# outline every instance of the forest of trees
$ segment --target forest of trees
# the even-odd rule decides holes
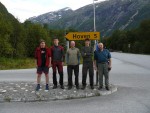
[[[103,41],[106,47],[112,50],[117,51],[127,52],[134,53],[146,54],[150,54],[150,19],[142,21],[139,27],[135,29],[124,31],[126,30],[122,31],[118,30],[114,31],[112,35],[109,37],[103,39]]]
[[[1,4],[0,13],[0,57],[13,58],[23,58],[28,57],[33,58],[35,49],[39,44],[39,39],[43,39],[45,40],[48,47],[52,45],[52,38],[57,36],[60,40],[60,44],[64,46],[66,50],[66,40],[64,37],[66,33],[71,31],[75,31],[74,29],[70,28],[71,29],[61,30],[49,29],[49,26],[46,24],[43,25],[31,23],[30,21],[25,21],[24,23],[20,23],[14,16],[9,13],[5,7]],[[103,38],[102,43],[103,41],[107,48],[118,51],[128,52],[137,53],[150,54],[150,19],[148,20],[144,20],[140,25],[138,28],[132,30],[124,31],[117,30],[113,32],[113,34],[109,37],[107,37]],[[77,41],[76,45],[77,45],[78,49],[82,47],[84,43],[83,41]]]
[[[29,21],[25,21],[24,23],[20,23],[15,17],[8,12],[4,5],[2,5],[0,1],[0,70],[3,69],[14,69],[31,68],[35,67],[34,54],[36,47],[40,45],[39,44],[40,39],[44,39],[46,41],[46,45],[49,47],[54,44],[53,43],[52,41],[53,37],[58,37],[60,41],[60,45],[64,46],[64,47],[66,51],[66,40],[64,36],[69,32],[71,32],[78,31],[73,28],[64,29],[60,30],[52,29],[46,24],[43,25],[39,24],[32,23]],[[149,20],[145,20],[141,22],[140,26],[138,28],[126,31],[117,30],[113,32],[111,36],[107,37],[101,38],[101,40],[107,48],[114,51],[118,51],[134,53],[150,54],[150,18]],[[84,45],[84,41],[76,41],[76,45],[80,50],[83,45]],[[92,46],[95,44],[92,40]]]
[[[14,58],[33,57],[35,49],[39,44],[40,39],[44,39],[45,40],[48,47],[52,45],[52,38],[54,37],[58,37],[60,41],[60,44],[64,46],[66,49],[66,40],[64,37],[66,32],[73,31],[74,31],[73,29],[61,30],[57,30],[49,29],[47,24],[43,25],[38,24],[34,24],[29,21],[25,21],[24,23],[18,23],[20,22],[13,17],[14,16],[9,15],[0,13],[0,57]],[[80,46],[80,43],[77,43],[78,46]]]
[[[66,49],[66,40],[64,37],[66,32],[73,31],[75,30],[71,29],[70,29],[66,31],[64,30],[57,30],[49,29],[47,25],[34,24],[28,21],[21,23],[15,20],[11,20],[11,22],[7,21],[6,19],[0,18],[0,57],[14,58],[21,57],[19,58],[28,57],[33,57],[34,55],[35,48],[39,45],[39,41],[40,39],[44,39],[45,40],[48,47],[52,45],[52,38],[56,36],[60,38],[60,44],[64,46]],[[128,52],[135,53],[150,54],[150,20],[145,20],[140,24],[139,28],[131,30],[126,31],[122,31],[118,30],[114,31],[112,35],[111,36],[107,38],[103,38],[102,42],[103,41],[107,48],[118,51]],[[77,47],[81,48],[83,44],[83,41],[78,41],[77,43]]]
[[[64,37],[66,33],[76,31],[71,28],[69,28],[65,30],[61,30],[49,29],[49,27],[47,24],[43,24],[45,25],[31,23],[30,21],[25,21],[24,23],[20,23],[14,16],[9,13],[4,5],[0,3],[0,58],[33,58],[34,56],[34,52],[37,46],[39,46],[39,43],[40,39],[44,39],[46,41],[46,45],[49,47],[53,44],[52,41],[52,40],[54,37],[58,37],[60,41],[60,44],[66,48],[66,40]],[[76,43],[78,47],[81,47],[81,45],[80,41]]]

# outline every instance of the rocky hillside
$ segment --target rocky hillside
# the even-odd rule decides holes
[[[100,31],[102,36],[106,36],[110,35],[113,31],[117,29],[124,30],[134,28],[138,26],[142,20],[150,18],[150,0],[106,0],[106,1],[98,3],[96,3],[96,27],[97,31]],[[93,31],[93,5],[91,4],[88,5],[73,11],[69,8],[65,8],[58,11],[51,12],[35,17],[30,18],[29,20],[33,22],[42,23],[42,24],[45,23],[49,24],[49,27],[52,28],[56,29],[73,28],[79,31]]]
[[[71,8],[67,7],[62,9],[61,9],[57,11],[50,12],[40,15],[36,17],[32,17],[27,20],[30,20],[35,23],[45,23],[49,24],[59,20],[60,19],[66,16],[67,16],[73,12],[73,10]]]

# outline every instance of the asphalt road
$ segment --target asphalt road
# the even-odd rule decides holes
[[[112,70],[110,73],[110,82],[113,84],[118,86],[118,91],[110,95],[106,96],[95,97],[83,99],[67,100],[55,101],[47,102],[25,103],[0,103],[0,113],[150,113],[150,56],[148,55],[138,55],[132,54],[116,53],[112,53],[113,61],[113,66]],[[35,81],[36,76],[35,73],[35,69],[31,69],[27,70],[18,70],[0,71],[0,81]],[[66,67],[64,68],[65,76],[65,81],[67,80]],[[80,79],[81,77],[81,70],[80,71]],[[82,66],[79,68],[82,69]],[[43,80],[44,82],[44,78],[43,76]]]

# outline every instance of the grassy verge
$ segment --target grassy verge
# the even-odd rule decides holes
[[[13,58],[15,59],[9,58],[0,58],[0,70],[15,69],[21,69],[34,68],[35,66],[35,60],[30,58]]]
[[[4,70],[15,69],[22,69],[35,68],[35,59],[33,58],[34,59],[30,58],[17,58],[11,59],[13,58],[8,58],[0,57],[0,70]],[[83,63],[83,59],[81,57],[80,62],[81,65]],[[65,65],[66,67],[66,62]]]

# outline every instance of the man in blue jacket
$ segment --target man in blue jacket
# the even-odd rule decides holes
[[[105,78],[105,86],[106,90],[110,90],[109,85],[109,69],[111,69],[111,63],[112,65],[111,60],[111,56],[110,52],[106,49],[104,49],[103,43],[99,43],[98,45],[99,49],[98,51],[95,51],[94,56],[94,68],[98,70],[99,78],[99,90],[103,88],[103,75]],[[98,67],[97,69],[96,63],[97,63]]]

